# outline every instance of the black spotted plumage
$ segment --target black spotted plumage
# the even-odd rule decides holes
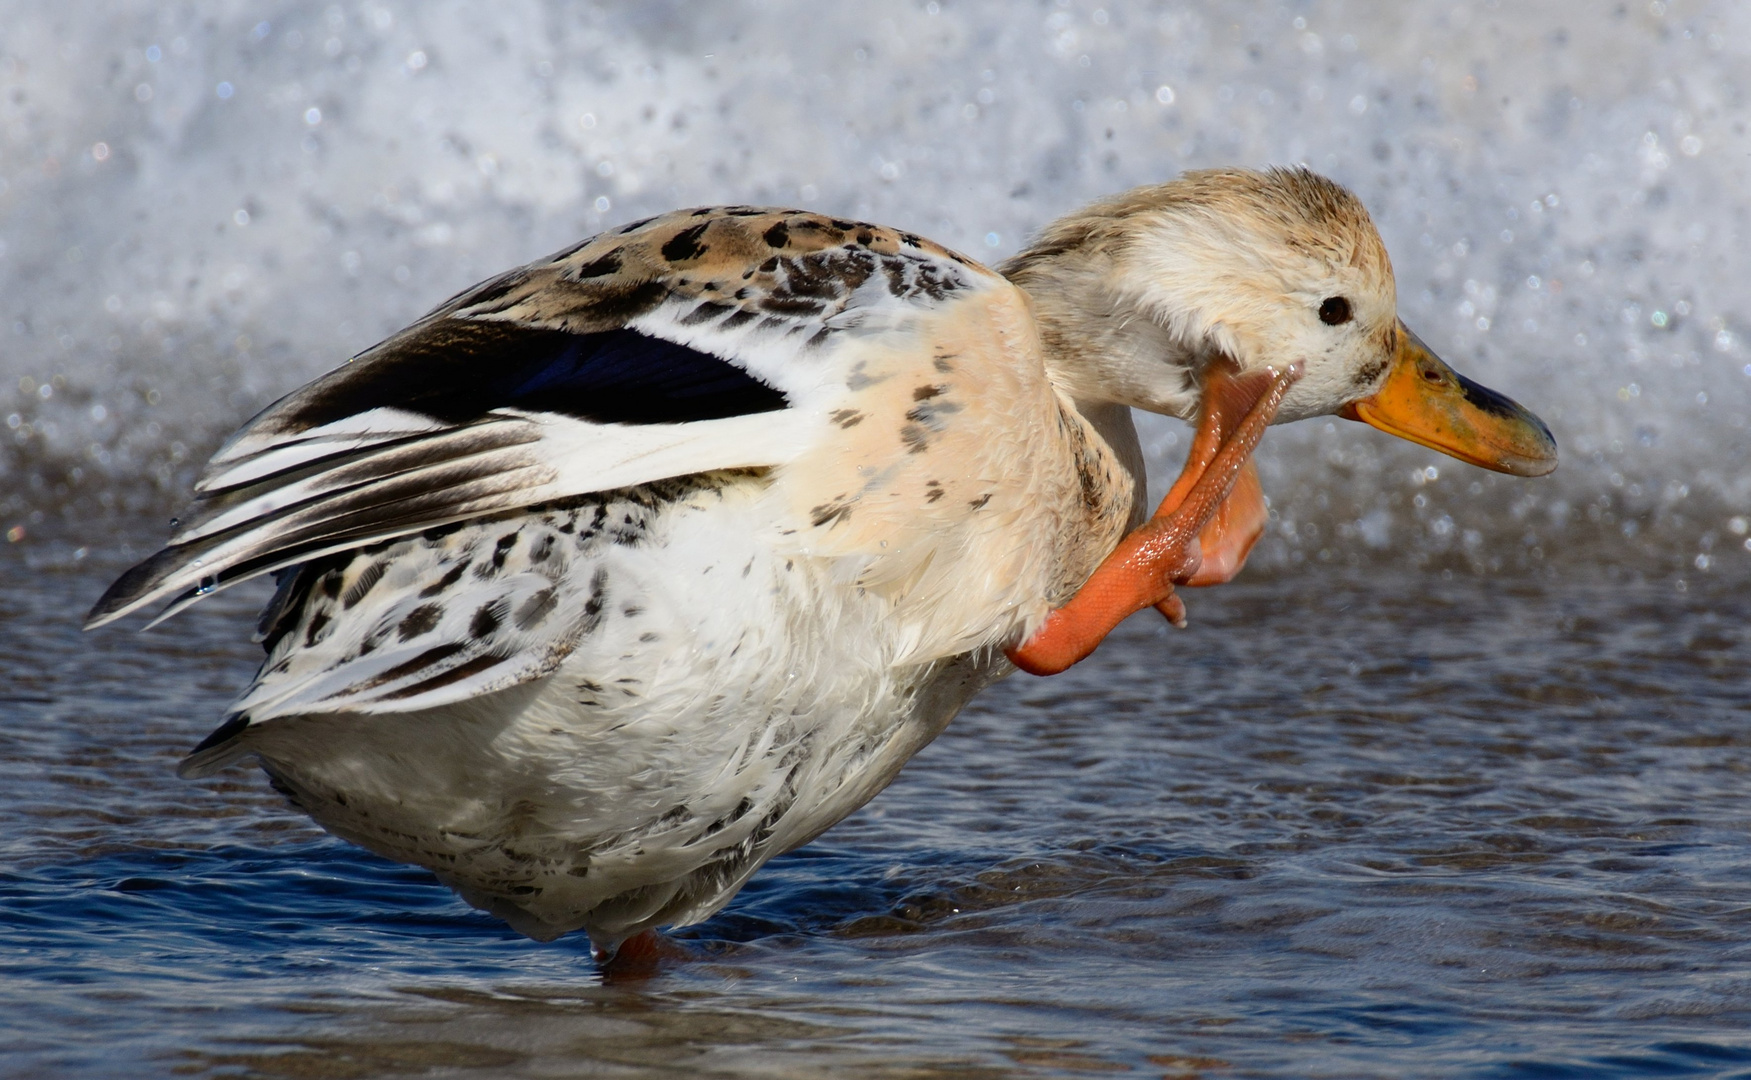
[[[550,672],[582,640],[599,629],[612,582],[601,558],[608,549],[648,532],[679,504],[720,491],[726,476],[703,475],[593,495],[330,555],[283,574],[258,634],[267,654],[255,684],[223,726],[198,748],[186,771],[199,772],[224,757],[227,742],[246,728],[239,715],[258,723],[275,716],[340,709],[372,712],[433,705],[491,692]],[[487,575],[463,573],[470,566],[494,571]],[[559,543],[561,535],[578,538],[572,545]]]
[[[92,609],[88,623],[97,626],[154,600],[169,598],[166,615],[236,581],[355,546],[547,500],[702,470],[782,465],[812,418],[834,411],[833,386],[815,374],[841,333],[855,332],[873,305],[929,310],[960,290],[991,287],[998,279],[941,249],[877,226],[786,210],[700,208],[633,223],[467,289],[406,329],[264,410],[215,455],[168,546],[122,576]],[[855,372],[839,386],[854,393],[870,384]]]

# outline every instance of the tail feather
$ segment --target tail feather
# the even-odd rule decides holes
[[[252,725],[248,714],[233,714],[182,759],[177,768],[177,775],[184,779],[196,779],[210,776],[246,753],[247,749],[242,738]]]

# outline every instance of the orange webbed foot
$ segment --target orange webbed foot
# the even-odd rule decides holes
[[[1268,508],[1259,478],[1255,459],[1248,457],[1231,490],[1199,535],[1202,562],[1197,571],[1181,584],[1191,587],[1213,586],[1233,580],[1244,566],[1247,556],[1262,535],[1268,520]]]
[[[1290,386],[1302,373],[1298,362],[1281,371],[1237,375],[1220,368],[1207,375],[1199,425],[1186,466],[1152,519],[1126,536],[1068,603],[1050,613],[1045,624],[1026,642],[1006,650],[1006,655],[1021,669],[1037,675],[1057,674],[1087,656],[1118,623],[1142,608],[1154,606],[1178,627],[1185,625],[1185,608],[1174,592],[1174,584],[1198,582],[1204,559],[1199,539],[1245,474],[1252,491],[1259,491],[1250,456]],[[1243,491],[1234,527],[1220,525],[1212,536],[1218,559],[1202,584],[1226,580],[1238,570],[1262,526],[1262,517],[1251,525],[1253,496]],[[1262,508],[1262,491],[1255,501]]]
[[[623,941],[610,953],[605,950],[598,950],[595,957],[605,982],[637,981],[653,977],[665,962],[684,959],[692,955],[685,946],[652,930],[645,930]]]
[[[1187,612],[1184,604],[1177,594],[1170,590],[1167,596],[1153,605],[1168,621],[1172,625],[1179,629],[1185,629],[1188,624]]]

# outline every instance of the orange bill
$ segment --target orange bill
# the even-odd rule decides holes
[[[1398,344],[1386,378],[1376,394],[1346,406],[1339,414],[1486,469],[1523,476],[1542,476],[1557,468],[1558,451],[1550,430],[1538,417],[1509,398],[1461,376],[1432,353],[1401,321],[1398,326]]]

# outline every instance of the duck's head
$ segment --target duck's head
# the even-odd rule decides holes
[[[1398,319],[1391,261],[1366,211],[1348,190],[1305,169],[1199,171],[1094,204],[1055,223],[1002,270],[1033,297],[1053,374],[1068,393],[1084,404],[1114,403],[1189,418],[1197,413],[1211,370],[1245,373],[1302,365],[1276,414],[1278,422],[1326,414],[1346,416],[1485,468],[1521,475],[1541,475],[1555,469],[1558,451],[1549,430],[1531,411],[1453,371]]]

